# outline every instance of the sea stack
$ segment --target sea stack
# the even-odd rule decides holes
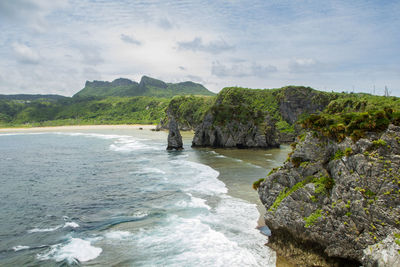
[[[183,148],[182,136],[181,135],[179,129],[178,124],[174,117],[175,116],[170,115],[169,118],[169,126],[168,145],[167,150],[171,150],[175,149],[178,150],[182,150]]]

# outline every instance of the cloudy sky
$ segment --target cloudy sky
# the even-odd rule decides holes
[[[275,88],[287,85],[304,85],[327,91],[351,91],[372,93],[375,85],[375,94],[383,94],[383,87],[387,85],[392,95],[400,96],[400,1],[368,0],[339,1],[239,0],[114,0],[0,0],[0,94],[35,93],[52,93],[70,96],[82,89],[86,80],[112,80],[121,76],[138,81],[143,74],[170,82],[177,82],[189,80],[201,83],[216,93],[225,86],[239,86],[253,88]]]

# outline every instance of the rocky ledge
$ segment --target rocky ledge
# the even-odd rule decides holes
[[[381,133],[370,133],[355,142],[348,138],[339,143],[313,132],[308,132],[293,145],[293,151],[283,166],[272,171],[258,187],[259,196],[266,208],[265,221],[272,231],[269,245],[285,256],[292,259],[302,266],[390,266],[400,266],[400,127],[390,125],[387,130]]]

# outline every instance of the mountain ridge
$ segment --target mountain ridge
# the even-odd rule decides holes
[[[210,91],[201,84],[188,81],[177,83],[167,83],[161,80],[144,75],[141,79],[139,83],[126,78],[119,78],[112,81],[99,81],[97,80],[85,82],[85,87],[74,95],[73,97],[100,97],[117,96],[121,97],[130,96],[147,96],[168,97],[172,97],[178,95],[214,95],[216,94]]]

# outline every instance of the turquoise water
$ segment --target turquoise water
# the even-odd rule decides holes
[[[236,150],[224,151],[190,148],[189,136],[185,141],[185,150],[181,152],[166,152],[166,133],[134,130],[107,130],[49,132],[26,134],[0,134],[0,191],[1,199],[0,222],[0,266],[63,266],[68,265],[115,266],[275,266],[276,254],[263,245],[267,240],[256,228],[259,216],[256,192],[251,190],[251,182],[264,175],[268,169],[277,165],[286,154],[286,150],[273,150],[272,155],[265,151],[250,152],[252,157],[243,155]]]

